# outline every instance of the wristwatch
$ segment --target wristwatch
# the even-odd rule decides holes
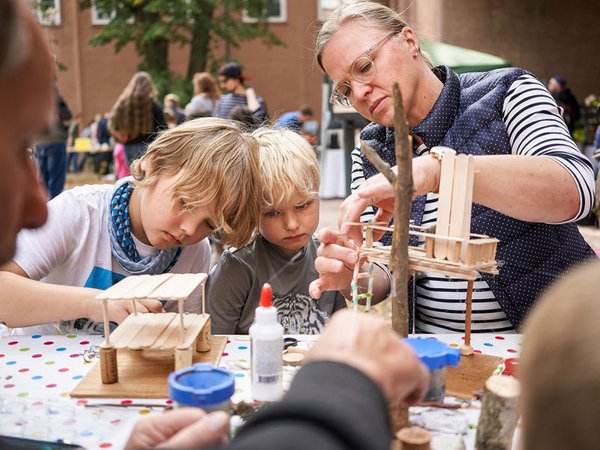
[[[454,155],[456,155],[456,151],[454,149],[447,147],[441,146],[437,146],[430,149],[429,154],[432,157],[440,161],[442,161],[442,156],[443,158],[444,153],[450,153]]]

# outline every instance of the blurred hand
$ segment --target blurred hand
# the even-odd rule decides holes
[[[333,315],[320,338],[308,354],[305,361],[329,360],[347,364],[361,371],[374,381],[382,390],[390,405],[401,401],[412,404],[420,400],[428,387],[429,373],[411,348],[380,318],[346,310]]]
[[[199,449],[210,446],[218,446],[228,441],[229,417],[225,412],[219,411],[208,414],[199,408],[182,408],[166,412],[160,415],[151,416],[140,420],[135,426],[125,447],[126,450],[135,450],[160,448],[181,449]]]

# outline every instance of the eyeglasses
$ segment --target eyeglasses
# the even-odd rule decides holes
[[[376,50],[390,39],[398,33],[392,32],[376,43],[362,54],[352,63],[350,71],[350,77],[352,80],[362,84],[368,83],[374,79],[377,73],[375,63],[371,55]],[[351,98],[353,94],[351,86],[349,82],[345,81],[335,85],[330,98],[330,102],[345,107],[352,107],[355,101]]]

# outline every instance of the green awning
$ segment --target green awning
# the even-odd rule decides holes
[[[430,41],[420,41],[421,49],[427,53],[435,66],[440,65],[449,65],[456,73],[475,72],[481,72],[504,67],[511,67],[512,65],[509,61],[497,56],[465,48],[440,42]]]

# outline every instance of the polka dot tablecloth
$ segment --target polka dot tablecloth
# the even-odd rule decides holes
[[[150,400],[138,399],[71,399],[69,394],[97,360],[96,358],[84,358],[93,347],[101,343],[103,337],[85,335],[51,336],[34,335],[30,336],[11,336],[0,339],[0,381],[2,388],[0,399],[0,433],[48,440],[65,439],[92,449],[122,448],[136,420],[145,415],[159,413],[163,408],[136,407],[137,404],[169,405],[169,399]],[[234,372],[236,386],[233,402],[251,401],[250,384],[250,343],[247,336],[229,336],[219,366]],[[472,344],[475,351],[506,358],[517,357],[520,351],[521,335],[473,334]],[[459,346],[462,341],[462,335],[435,335],[438,339],[452,346]],[[315,336],[296,336],[299,340],[298,347],[306,349],[310,348]],[[284,372],[284,385],[288,385],[297,369],[285,367]],[[128,405],[128,408],[98,407],[91,408],[84,405],[106,403]]]

